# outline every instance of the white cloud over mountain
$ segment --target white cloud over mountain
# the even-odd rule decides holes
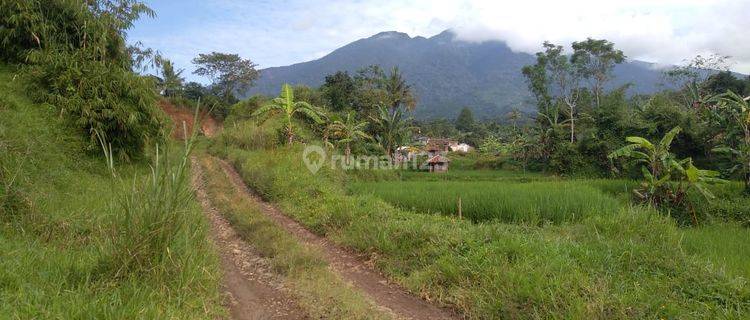
[[[131,33],[131,41],[141,40],[147,45],[161,50],[181,65],[189,69],[190,58],[201,52],[212,51],[236,52],[257,62],[263,67],[285,65],[317,58],[350,42],[382,31],[395,30],[428,37],[447,29],[453,29],[460,39],[470,41],[505,40],[513,50],[531,53],[538,51],[543,40],[565,45],[589,37],[610,39],[631,58],[663,64],[674,64],[697,55],[719,54],[732,56],[732,70],[750,74],[750,43],[747,39],[750,28],[750,0],[638,0],[592,1],[588,0],[550,1],[531,0],[517,1],[398,1],[394,0],[376,1],[237,1],[223,0],[216,2],[195,1],[178,4],[171,2],[152,2],[160,17],[153,21],[141,21]]]

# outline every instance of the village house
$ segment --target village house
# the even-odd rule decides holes
[[[393,159],[398,163],[415,160],[420,157],[426,157],[426,161],[422,163],[421,168],[434,172],[444,172],[448,170],[450,160],[446,156],[448,152],[456,152],[467,153],[473,151],[473,147],[465,143],[459,143],[453,139],[435,138],[431,138],[423,136],[415,138],[412,146],[401,146],[397,148]]]
[[[454,143],[450,145],[450,148],[452,152],[457,152],[466,153],[471,152],[474,148],[471,146],[465,143]]]
[[[429,171],[430,172],[446,172],[448,169],[448,165],[450,161],[448,158],[442,155],[437,155],[427,160],[427,163]]]
[[[451,151],[451,144],[457,144],[457,142],[451,139],[429,139],[425,148],[425,150],[430,158],[431,158],[437,155],[443,155]]]

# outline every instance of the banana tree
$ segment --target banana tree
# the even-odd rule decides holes
[[[626,137],[629,144],[609,154],[610,159],[625,157],[632,159],[635,163],[641,165],[641,171],[644,179],[640,189],[634,190],[634,194],[642,201],[658,207],[666,204],[678,207],[686,207],[690,213],[694,224],[697,224],[697,218],[687,194],[691,190],[695,190],[708,200],[715,198],[706,185],[710,184],[726,182],[718,178],[719,173],[715,171],[698,169],[690,158],[679,160],[669,150],[674,139],[682,129],[678,126],[669,131],[658,143],[653,143],[643,137]]]
[[[730,91],[726,93],[717,95],[710,98],[708,101],[716,106],[715,113],[719,118],[719,125],[725,128],[724,136],[726,140],[724,144],[713,149],[714,152],[726,154],[737,163],[732,169],[732,171],[741,170],[744,174],[745,193],[750,195],[750,104],[742,97]]]
[[[344,121],[337,120],[332,123],[331,127],[333,135],[337,138],[337,143],[345,145],[345,160],[348,164],[351,153],[351,143],[356,141],[359,139],[373,139],[364,131],[368,124],[366,121],[357,121],[353,112],[348,112]]]
[[[634,191],[641,198],[647,200],[652,203],[659,200],[656,196],[659,190],[663,189],[672,177],[671,169],[676,162],[674,156],[669,150],[675,137],[683,130],[679,126],[666,133],[658,144],[651,143],[648,139],[640,137],[628,137],[625,139],[629,144],[609,154],[610,159],[625,157],[632,159],[636,164],[641,164],[641,171],[645,180],[643,184],[643,189]]]
[[[319,124],[323,122],[322,113],[314,107],[308,103],[303,101],[295,101],[293,89],[289,84],[283,84],[281,91],[280,96],[272,100],[272,102],[257,109],[251,116],[256,117],[274,111],[280,111],[285,118],[286,132],[288,143],[290,144],[294,141],[293,120],[294,116],[299,114],[308,118]]]

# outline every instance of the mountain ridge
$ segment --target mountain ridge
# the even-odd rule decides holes
[[[515,52],[503,41],[470,42],[457,39],[454,31],[446,30],[428,38],[420,36],[411,37],[405,33],[397,31],[385,31],[349,43],[318,59],[289,65],[262,69],[260,79],[244,96],[255,94],[276,95],[283,82],[297,85],[318,86],[324,83],[325,76],[340,71],[346,71],[352,74],[362,67],[378,65],[387,70],[394,66],[398,66],[417,95],[418,103],[415,115],[419,119],[454,118],[463,107],[469,107],[478,118],[499,118],[514,107],[526,112],[533,112],[533,100],[521,71],[522,66],[535,63],[535,56],[527,53]],[[655,69],[655,64],[632,60],[615,67],[613,80],[607,86],[614,87],[632,83],[629,93],[650,93],[661,89],[661,72]]]

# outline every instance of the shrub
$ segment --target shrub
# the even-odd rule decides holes
[[[26,70],[34,81],[38,90],[36,98],[60,108],[89,139],[89,150],[96,150],[95,132],[106,136],[120,158],[125,159],[140,155],[146,145],[162,138],[163,117],[155,105],[156,94],[154,84],[131,71],[138,61],[131,56],[125,41],[125,32],[141,14],[153,15],[153,11],[139,1],[29,0],[11,0],[0,2],[0,41],[4,45],[0,60],[27,65]]]
[[[257,124],[252,121],[245,121],[227,125],[211,148],[217,148],[220,146],[224,148],[232,145],[241,146],[248,149],[271,149],[275,147],[284,140],[283,133],[283,125],[277,121],[267,121],[262,124]]]
[[[128,70],[101,62],[82,59],[78,54],[39,55],[39,63],[28,68],[29,74],[35,81],[39,94],[35,97],[41,102],[46,102],[61,109],[61,114],[67,115],[82,134],[88,136],[88,150],[95,151],[99,146],[95,136],[97,132],[106,136],[119,158],[126,160],[141,154],[147,146],[163,141],[165,124],[165,115],[156,106],[156,94],[153,89],[154,85],[151,81]]]
[[[107,268],[113,272],[115,277],[152,271],[158,267],[164,267],[176,250],[175,245],[180,239],[189,238],[191,234],[195,234],[195,227],[188,223],[191,207],[184,205],[193,201],[193,192],[189,185],[189,158],[195,138],[195,131],[185,142],[184,153],[173,163],[169,152],[162,152],[157,145],[150,175],[138,182],[134,181],[130,189],[126,188],[118,195],[120,200],[116,209],[116,219],[113,252]],[[105,140],[100,139],[113,179],[117,176],[113,165],[112,150]],[[186,131],[183,136],[188,137]]]
[[[241,101],[235,104],[230,107],[228,115],[225,120],[225,123],[233,123],[241,121],[248,120],[252,118],[252,114],[263,105],[267,104],[270,99],[262,95],[255,95],[247,99]]]

